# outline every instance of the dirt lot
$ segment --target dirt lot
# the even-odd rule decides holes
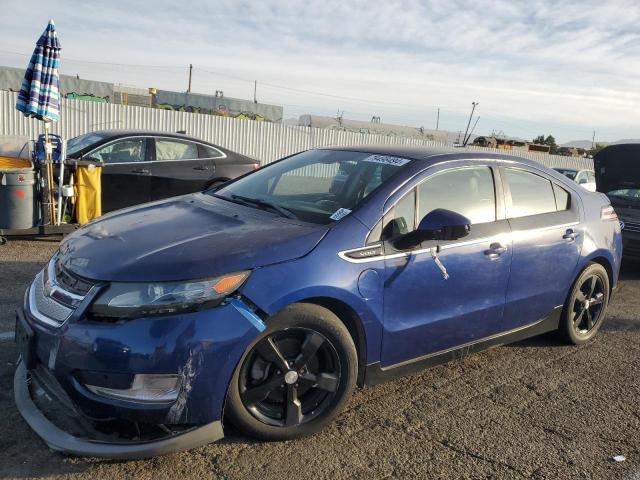
[[[0,412],[0,478],[224,478],[296,479],[301,478],[579,478],[640,480],[640,266],[624,265],[621,285],[610,308],[605,328],[594,342],[581,347],[564,346],[551,335],[496,349],[382,385],[356,392],[347,410],[324,432],[306,440],[281,443],[258,443],[231,433],[224,441],[189,452],[143,461],[118,462],[70,458],[50,451],[24,423],[13,404],[12,378],[17,352],[12,342],[0,342]],[[14,241],[0,248],[0,333],[13,329],[13,310],[19,303],[26,285],[56,247],[55,241]],[[622,454],[627,460],[614,463],[612,456]]]

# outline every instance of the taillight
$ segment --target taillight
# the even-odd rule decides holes
[[[260,164],[258,163],[254,163],[253,166],[253,170],[256,170],[260,168]]]
[[[603,207],[602,206],[601,213],[601,220],[617,220],[618,216],[614,209],[611,205]]]

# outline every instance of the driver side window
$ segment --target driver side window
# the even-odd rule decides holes
[[[380,227],[376,226],[372,231],[368,239],[368,243],[381,240],[385,241],[395,239],[416,229],[419,222],[422,218],[435,209],[448,209],[469,219],[472,224],[478,224],[496,221],[496,201],[493,175],[489,167],[464,167],[444,171],[432,175],[404,196],[384,217]]]
[[[142,162],[146,160],[146,138],[130,138],[116,141],[98,149],[86,156],[90,159],[93,159],[107,164],[112,163]]]

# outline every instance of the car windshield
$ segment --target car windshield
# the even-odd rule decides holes
[[[640,189],[619,189],[621,190],[616,190],[608,192],[608,196],[614,197],[625,200],[632,201],[640,201]]]
[[[227,200],[270,211],[285,216],[312,223],[325,224],[338,220],[349,213],[379,186],[390,178],[411,160],[393,156],[348,151],[326,150],[310,150],[264,167],[243,178],[209,193]]]
[[[97,142],[105,138],[105,135],[100,134],[96,133],[88,133],[86,134],[80,135],[71,139],[67,143],[67,155],[72,155]]]
[[[555,170],[569,178],[573,180],[574,180],[578,172],[575,170],[568,169],[564,169],[556,168]]]

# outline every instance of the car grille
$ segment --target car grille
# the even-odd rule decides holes
[[[73,311],[73,309],[63,305],[50,297],[46,295],[44,285],[44,274],[42,270],[35,278],[30,288],[29,297],[29,305],[31,313],[37,320],[50,326],[59,327],[67,320]]]
[[[624,220],[623,219],[624,225],[624,229],[623,231],[629,232],[640,233],[640,222],[632,222]]]
[[[73,274],[62,267],[55,256],[45,268],[35,278],[29,290],[29,309],[32,316],[41,323],[54,327],[59,327],[64,324],[87,294],[93,285],[88,281]]]
[[[87,294],[93,285],[93,283],[74,274],[63,267],[60,259],[56,257],[54,263],[55,280],[60,287],[74,294],[83,296]]]

